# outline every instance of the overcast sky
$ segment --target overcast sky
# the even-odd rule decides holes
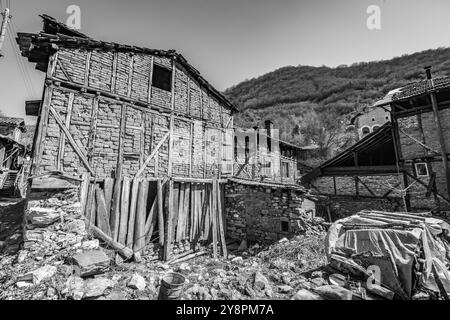
[[[19,32],[39,32],[43,26],[38,14],[46,13],[66,23],[68,15],[65,11],[71,3],[81,7],[81,31],[96,39],[156,48],[179,50],[219,91],[246,80],[287,65],[335,66],[363,61],[381,60],[428,49],[450,46],[450,0],[444,0],[130,0],[95,0],[10,0],[15,30]],[[43,74],[24,58],[20,57],[32,79],[34,90],[27,90],[8,37],[3,48],[4,57],[0,59],[0,110],[10,116],[24,116],[24,101],[31,99],[40,99],[43,86]],[[366,23],[369,15],[366,11],[370,5],[377,5],[381,10],[381,30],[368,30]],[[0,0],[4,9],[7,0]]]

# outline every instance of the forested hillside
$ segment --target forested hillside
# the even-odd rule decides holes
[[[434,77],[445,76],[450,76],[450,48],[441,48],[402,56],[389,60],[364,63],[356,63],[350,66],[343,65],[336,68],[303,66],[287,66],[254,79],[248,80],[226,90],[225,95],[233,101],[243,114],[236,118],[236,124],[247,128],[256,125],[262,125],[265,119],[271,119],[280,130],[282,138],[293,143],[303,145],[315,143],[321,147],[322,153],[322,158],[329,158],[341,149],[353,143],[354,139],[353,131],[346,126],[352,113],[382,98],[389,91],[425,77],[424,67],[431,64]]]

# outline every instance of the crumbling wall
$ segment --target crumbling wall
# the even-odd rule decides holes
[[[302,213],[301,205],[303,201],[303,197],[301,192],[290,189],[282,189],[251,185],[247,185],[231,182],[225,186],[225,205],[227,237],[238,240],[256,241],[262,243],[271,243],[298,231],[302,231],[302,227],[299,223],[299,219]]]

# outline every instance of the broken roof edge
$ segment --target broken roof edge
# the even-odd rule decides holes
[[[285,184],[273,182],[263,182],[257,181],[238,178],[234,177],[229,177],[231,178],[227,178],[228,181],[244,185],[258,186],[263,187],[274,188],[285,189],[289,189],[299,191],[306,193],[306,189],[303,186],[295,184]]]
[[[43,32],[37,33],[18,33],[18,37],[31,37],[27,53],[20,48],[24,56],[29,57],[29,52],[32,44],[35,45],[39,42],[39,38],[46,38],[46,45],[50,45],[54,51],[54,44],[64,47],[65,43],[80,46],[86,46],[92,49],[97,48],[107,51],[111,50],[137,53],[144,53],[155,55],[168,57],[179,63],[186,71],[191,76],[199,83],[200,87],[204,87],[207,91],[223,104],[234,112],[238,112],[238,110],[230,100],[223,94],[212,86],[200,73],[196,68],[191,65],[183,55],[172,49],[166,50],[153,49],[128,45],[124,45],[113,42],[107,42],[94,39],[82,33],[72,29],[63,23],[59,22],[54,18],[45,14],[40,15],[44,22]]]

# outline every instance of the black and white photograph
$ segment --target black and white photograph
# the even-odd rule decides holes
[[[168,317],[205,318],[287,318],[306,301],[319,300],[315,310],[328,309],[329,300],[384,301],[450,300],[450,0],[69,0],[0,0],[0,301],[71,301],[85,307],[85,300],[140,301],[142,308]]]

